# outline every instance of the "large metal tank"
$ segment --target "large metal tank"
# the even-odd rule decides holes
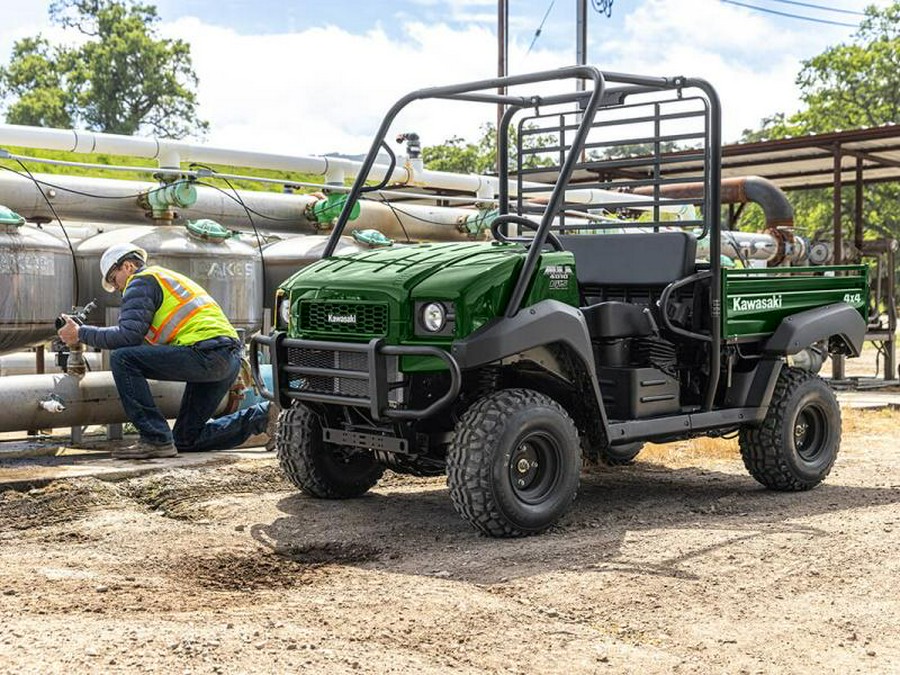
[[[263,304],[271,310],[275,292],[279,285],[300,269],[320,259],[329,238],[327,235],[309,235],[293,237],[269,244],[263,248],[264,272],[264,289]],[[368,247],[357,243],[352,237],[342,237],[335,251],[335,255],[344,255],[361,251]]]
[[[71,251],[65,242],[37,228],[25,224],[22,218],[4,207],[0,207],[0,353],[14,351],[49,340],[55,335],[55,320],[60,312],[70,311],[75,298],[74,285],[74,266]]]
[[[158,265],[184,274],[205,288],[220,305],[232,324],[248,336],[261,328],[263,315],[261,257],[258,249],[235,238],[199,237],[180,226],[133,226],[102,233],[84,240],[76,248],[76,263],[80,281],[79,305],[96,298],[98,308],[89,318],[90,323],[103,325],[112,320],[113,313],[108,311],[121,305],[121,295],[107,292],[101,286],[100,261],[102,253],[111,245],[124,242],[133,243],[147,251],[150,265]]]

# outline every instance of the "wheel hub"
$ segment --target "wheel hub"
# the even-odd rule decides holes
[[[530,444],[520,444],[517,449],[514,464],[514,473],[513,480],[515,485],[520,489],[527,489],[534,481],[540,467],[535,450]]]
[[[801,410],[798,415],[793,428],[793,439],[795,448],[800,457],[807,461],[815,461],[826,445],[828,436],[826,416],[823,410],[815,405],[809,405]]]
[[[526,503],[535,504],[539,503],[551,493],[557,483],[561,451],[557,442],[552,436],[543,432],[536,432],[526,436],[518,442],[507,464],[510,484],[517,498]]]

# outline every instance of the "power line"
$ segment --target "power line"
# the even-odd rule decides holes
[[[833,8],[825,6],[801,2],[794,0],[769,0],[774,2],[811,8],[838,13],[861,16],[865,16],[865,12]]]
[[[723,3],[735,5],[757,11],[764,12],[789,18],[819,23],[839,26],[853,28],[857,28],[858,24],[852,24],[808,17],[782,12],[742,3],[735,0],[721,0]]]
[[[550,4],[540,24],[535,33],[531,43],[525,55],[529,54],[534,45],[541,34],[543,27],[555,3],[555,0],[551,0]]]

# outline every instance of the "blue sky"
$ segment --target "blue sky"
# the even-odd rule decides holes
[[[416,88],[493,77],[497,72],[496,0],[412,0],[385,2],[350,0],[156,0],[163,35],[189,41],[200,83],[201,116],[210,121],[209,145],[298,154],[364,151],[385,110],[400,96]],[[651,75],[682,75],[706,78],[718,89],[722,103],[725,141],[735,141],[743,129],[757,126],[761,118],[779,111],[793,112],[799,105],[794,81],[802,61],[850,37],[855,29],[796,20],[747,9],[716,0],[614,0],[611,19],[594,11],[589,0],[588,61],[602,69]],[[510,73],[560,67],[575,62],[575,0],[510,0]],[[73,39],[47,21],[48,0],[1,0],[0,60],[6,60],[14,40],[38,32],[58,42]],[[456,134],[475,141],[483,118],[428,110],[401,122],[419,132],[425,144],[437,144]],[[740,0],[746,4],[828,20],[856,23],[860,17],[789,4],[778,0]],[[868,3],[863,0],[810,0],[812,4],[857,12]],[[534,33],[553,3],[540,37],[529,52]]]

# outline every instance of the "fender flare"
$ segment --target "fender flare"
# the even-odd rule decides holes
[[[784,318],[774,333],[765,344],[764,352],[769,355],[794,355],[821,340],[837,337],[846,345],[850,355],[859,356],[866,331],[866,323],[858,311],[844,301],[804,311]]]
[[[580,361],[592,385],[594,400],[599,410],[605,432],[607,425],[605,412],[594,365],[594,356],[589,334],[582,312],[577,308],[555,300],[543,300],[531,306],[523,308],[512,318],[500,317],[490,322],[466,338],[453,342],[451,353],[462,370],[474,368],[537,347],[555,343],[564,343]]]

